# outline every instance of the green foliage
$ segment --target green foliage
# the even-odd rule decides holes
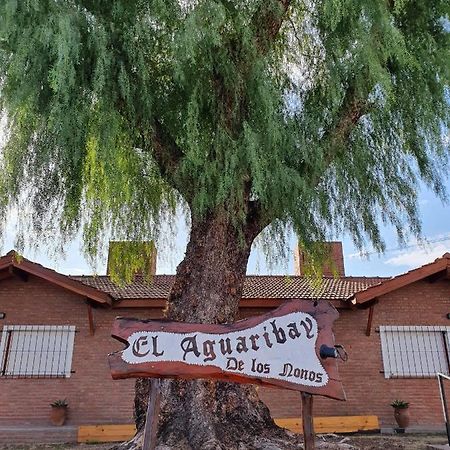
[[[380,2],[365,0],[292,1],[277,36],[261,35],[284,14],[278,0],[235,2],[217,0],[182,2],[166,0],[104,1],[74,0],[2,0],[0,7],[0,56],[1,108],[7,115],[7,140],[2,159],[0,191],[2,209],[15,205],[32,211],[31,225],[38,239],[51,228],[69,239],[82,227],[86,252],[94,257],[106,228],[118,239],[150,239],[156,235],[162,217],[172,212],[182,196],[196,217],[223,207],[239,227],[244,222],[247,198],[259,201],[266,222],[274,222],[276,231],[292,225],[305,248],[335,232],[349,232],[360,247],[368,237],[378,250],[383,248],[379,222],[394,224],[401,239],[406,222],[413,233],[420,233],[415,194],[421,179],[444,199],[443,179],[448,170],[449,86],[450,66],[449,0],[403,0]],[[164,129],[164,142],[158,140],[158,129]]]
[[[398,400],[394,400],[390,405],[394,408],[399,409],[405,409],[409,407],[409,403],[405,401],[396,399]]]
[[[145,242],[113,241],[109,242],[108,261],[108,273],[113,281],[120,285],[124,280],[131,280],[136,273],[142,274],[147,281],[151,281],[151,276],[155,273],[156,265],[156,255],[157,251],[153,241]]]
[[[58,399],[50,404],[50,406],[55,407],[68,407],[68,403],[66,399]]]

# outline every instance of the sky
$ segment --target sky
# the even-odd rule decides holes
[[[363,276],[367,275],[390,276],[399,274],[433,261],[445,253],[450,251],[450,206],[442,204],[441,200],[437,199],[432,192],[423,189],[419,198],[419,206],[421,213],[424,243],[420,244],[414,239],[410,240],[405,247],[400,248],[395,234],[392,229],[384,229],[383,237],[386,242],[386,250],[384,254],[380,255],[373,253],[364,258],[356,250],[349,239],[344,237],[343,241],[346,270],[347,275]],[[450,181],[447,181],[447,188],[450,193]]]
[[[372,252],[368,249],[368,255],[363,256],[358,253],[349,236],[339,236],[335,239],[343,242],[345,269],[347,276],[394,276],[433,261],[445,253],[450,251],[450,206],[444,204],[425,188],[419,193],[419,205],[423,228],[423,236],[426,243],[419,245],[415,239],[410,240],[405,247],[400,248],[393,230],[388,228],[383,228],[383,234],[386,244],[386,252],[381,255]],[[48,256],[43,248],[37,251],[28,248],[22,253],[25,257],[62,273],[75,275],[95,273],[101,275],[106,273],[106,260],[94,268],[90,266],[83,256],[80,247],[80,240],[76,239],[65,248],[65,257]],[[188,237],[184,219],[177,220],[177,233],[173,238],[169,236],[165,239],[175,239],[170,248],[158,248],[157,274],[175,274],[176,267],[183,257]],[[294,275],[293,253],[296,243],[295,237],[291,237],[289,242],[290,253],[287,259],[273,266],[268,266],[261,251],[253,248],[247,270],[247,274],[275,274]],[[2,254],[14,248],[14,240],[15,228],[14,217],[11,217],[6,232]],[[447,184],[450,193],[450,179]]]

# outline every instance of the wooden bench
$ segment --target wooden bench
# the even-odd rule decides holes
[[[117,425],[89,425],[79,426],[78,429],[77,442],[80,443],[115,442],[125,441],[130,439],[134,436],[136,429],[134,424],[121,424]]]
[[[330,417],[318,417],[314,418],[314,427],[316,433],[346,433],[362,431],[372,431],[379,430],[379,422],[377,416],[332,416]],[[79,426],[77,441],[81,443],[108,442],[115,442],[129,440],[134,436],[136,430],[134,424],[120,424],[118,425],[91,425]],[[275,421],[277,425],[296,433],[302,433],[302,427],[301,418],[277,418]]]
[[[377,416],[331,416],[327,417],[314,417],[314,428],[316,433],[348,433],[362,431],[375,431],[380,429],[378,418]],[[301,418],[278,418],[274,420],[278,426],[285,428],[293,432],[301,434],[303,431]]]

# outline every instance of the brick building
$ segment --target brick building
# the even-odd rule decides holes
[[[115,316],[146,318],[160,318],[175,276],[155,275],[150,285],[139,274],[131,285],[120,287],[114,285],[107,276],[66,276],[25,259],[17,259],[13,251],[0,258],[0,427],[48,425],[49,402],[66,397],[70,405],[68,425],[132,423],[134,380],[112,381],[105,356],[122,345],[110,337],[111,325]],[[348,361],[340,364],[340,372],[348,399],[345,403],[316,396],[314,410],[318,416],[377,415],[383,428],[394,424],[390,402],[395,399],[409,400],[412,425],[428,428],[441,427],[443,420],[435,372],[449,373],[450,253],[434,262],[393,278],[345,277],[341,244],[335,243],[332,247],[334,277],[326,271],[319,291],[312,288],[308,280],[301,275],[301,254],[297,258],[300,276],[247,276],[240,311],[241,318],[266,312],[290,298],[329,300],[339,311],[341,316],[335,324],[336,343],[343,344],[349,355]],[[260,387],[260,396],[269,406],[274,417],[298,417],[300,413],[300,396],[297,392]]]

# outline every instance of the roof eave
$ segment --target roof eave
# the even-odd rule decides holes
[[[354,305],[359,305],[375,299],[376,298],[413,283],[421,280],[446,269],[449,265],[450,258],[446,254],[441,258],[439,258],[432,263],[427,264],[415,269],[382,282],[352,295],[348,300]]]
[[[4,257],[0,258],[0,270],[10,267],[16,268],[73,292],[103,305],[111,305],[113,301],[112,297],[108,294],[97,289],[86,285],[78,281],[72,279],[65,275],[28,260],[20,256],[14,251],[14,250],[7,253]]]

